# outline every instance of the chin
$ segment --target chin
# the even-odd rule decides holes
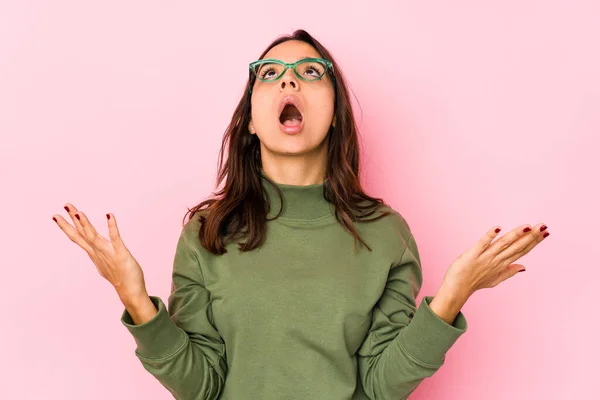
[[[326,140],[317,141],[305,140],[300,137],[295,137],[293,136],[301,136],[302,132],[296,135],[288,135],[284,133],[280,134],[286,137],[277,141],[274,146],[269,148],[268,151],[276,154],[287,155],[296,155],[298,156],[312,154],[321,152],[323,148],[327,144]]]
[[[300,155],[307,154],[315,150],[307,147],[299,145],[300,146],[281,146],[275,149],[274,150],[273,152],[278,154],[285,155]]]

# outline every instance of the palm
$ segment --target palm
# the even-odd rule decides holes
[[[453,262],[446,272],[444,280],[448,283],[460,288],[467,288],[472,292],[480,289],[494,287],[505,280],[524,270],[524,265],[512,263],[527,254],[545,238],[549,235],[541,222],[529,231],[523,232],[528,225],[519,226],[491,243],[498,235],[493,228],[474,246],[463,253]]]
[[[99,274],[113,285],[118,292],[120,296],[129,296],[145,292],[145,284],[142,269],[122,241],[114,216],[109,221],[109,239],[105,238],[97,232],[84,213],[76,209],[73,205],[69,204],[66,208],[75,226],[71,225],[60,216],[53,217],[59,226],[72,241],[80,246],[88,255],[94,264]]]

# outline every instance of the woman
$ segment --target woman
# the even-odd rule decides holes
[[[110,242],[99,236],[84,214],[69,203],[66,207],[75,228],[58,215],[55,220],[68,237],[87,251],[101,275],[112,283],[125,307],[121,320],[136,340],[136,354],[144,367],[178,399],[406,399],[426,377],[433,375],[443,364],[446,352],[467,329],[467,322],[460,309],[476,290],[493,287],[525,268],[512,262],[526,254],[548,234],[544,225],[522,225],[493,242],[500,229],[495,227],[451,265],[436,296],[425,296],[417,308],[416,300],[423,278],[417,245],[406,220],[382,200],[365,195],[359,181],[359,157],[357,131],[343,75],[329,52],[303,29],[274,41],[251,67],[248,84],[225,135],[220,155],[219,182],[226,181],[217,198],[209,199],[189,210],[190,218],[181,231],[175,255],[168,311],[161,299],[147,294],[142,270],[121,239],[114,216],[107,214]],[[223,164],[223,150],[229,142],[228,160]]]

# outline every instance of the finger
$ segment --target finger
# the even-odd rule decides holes
[[[77,244],[87,252],[89,253],[93,253],[93,250],[89,244],[77,229],[70,225],[62,216],[58,215],[54,215],[53,218],[62,231],[68,236],[70,240]]]
[[[107,212],[106,216],[108,220],[109,236],[110,241],[114,247],[117,252],[125,250],[125,246],[120,235],[119,229],[115,218],[113,214]]]
[[[485,251],[489,246],[492,241],[497,237],[501,229],[499,226],[496,226],[491,229],[482,237],[478,243],[478,245],[481,250],[481,252]]]
[[[528,253],[545,238],[546,230],[547,229],[541,230],[545,225],[542,222],[534,227],[531,231],[525,234],[525,235],[499,254],[498,254],[496,258],[506,264],[509,264]]]
[[[531,226],[527,224],[526,225],[522,225],[505,234],[496,241],[489,246],[486,251],[492,258],[496,258],[498,254],[499,254],[514,243],[516,241],[531,232]],[[526,228],[529,231],[525,232]]]
[[[80,210],[76,213],[76,217],[79,217],[80,222],[85,234],[85,237],[92,247],[98,250],[103,251],[107,248],[108,241],[101,236],[96,230],[91,223],[85,214]]]
[[[73,204],[69,203],[68,203],[64,205],[64,208],[67,212],[73,222],[75,228],[79,231],[82,236],[84,232],[80,222],[75,216],[78,210],[77,209]]]

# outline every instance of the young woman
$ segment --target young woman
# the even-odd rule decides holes
[[[344,77],[329,51],[302,29],[292,35],[276,39],[250,67],[249,81],[224,137],[220,155],[219,182],[226,181],[217,198],[207,200],[188,211],[191,219],[184,225],[176,247],[168,309],[159,297],[147,295],[142,269],[122,242],[114,215],[107,213],[110,241],[100,237],[85,215],[69,203],[66,207],[75,227],[56,214],[55,220],[68,237],[87,252],[99,271],[115,288],[125,308],[121,320],[137,342],[136,354],[145,368],[177,399],[404,399],[443,365],[447,351],[467,329],[467,322],[460,309],[476,290],[494,287],[525,268],[513,263],[547,237],[546,225],[522,225],[494,241],[500,229],[494,226],[471,248],[452,262],[436,295],[424,297],[417,308],[416,299],[422,285],[423,277],[417,244],[405,218],[380,199],[365,195],[359,180],[359,153],[357,132]],[[223,151],[228,142],[228,158],[223,164]]]

